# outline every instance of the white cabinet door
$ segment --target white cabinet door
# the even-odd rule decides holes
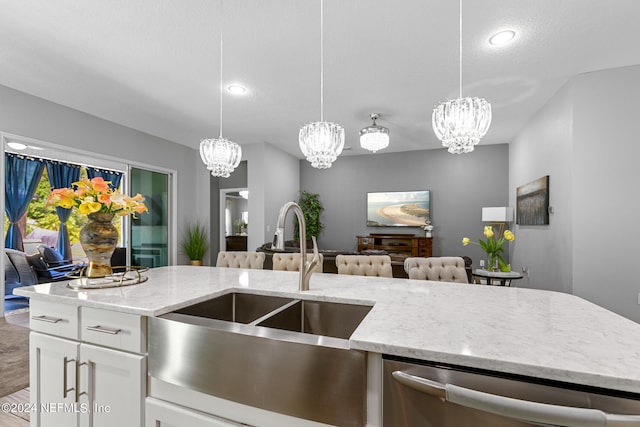
[[[240,424],[197,411],[152,398],[147,398],[146,409],[146,427],[241,427],[246,426],[251,427],[246,424]]]
[[[80,347],[80,367],[81,389],[84,394],[81,395],[81,402],[87,404],[90,412],[81,416],[81,427],[138,427],[144,424],[144,401],[146,394],[146,356],[128,353],[82,343]]]
[[[76,364],[79,348],[78,342],[31,332],[30,337],[30,399],[35,411],[31,413],[30,422],[31,427],[72,427],[77,426],[80,413],[79,407],[76,403]]]

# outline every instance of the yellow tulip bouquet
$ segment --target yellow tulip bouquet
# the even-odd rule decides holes
[[[481,239],[477,242],[471,241],[467,236],[462,239],[462,244],[466,246],[471,243],[479,245],[487,255],[489,260],[489,265],[486,267],[490,269],[496,265],[496,260],[501,271],[510,271],[510,264],[507,264],[500,254],[504,252],[503,245],[505,241],[511,241],[515,240],[515,235],[509,230],[505,230],[502,237],[497,240],[495,239],[495,235],[492,226],[484,226],[484,236],[486,237],[486,241]]]
[[[112,190],[108,185],[110,181],[106,181],[101,177],[95,177],[90,180],[86,178],[71,184],[75,189],[69,188],[62,188],[52,190],[47,199],[46,204],[50,206],[58,206],[68,209],[77,207],[80,214],[87,215],[94,213],[113,213],[120,216],[133,215],[149,211],[143,202],[144,198],[141,194],[137,194],[133,197],[123,194],[118,189]]]

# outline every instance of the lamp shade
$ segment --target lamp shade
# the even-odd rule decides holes
[[[513,207],[482,207],[482,222],[513,222]]]

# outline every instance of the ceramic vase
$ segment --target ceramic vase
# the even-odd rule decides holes
[[[113,213],[93,213],[88,215],[89,222],[80,230],[80,242],[85,253],[88,259],[88,265],[86,272],[86,277],[103,277],[112,274],[111,261],[111,257],[117,245],[118,239],[118,232],[112,222],[114,215]]]

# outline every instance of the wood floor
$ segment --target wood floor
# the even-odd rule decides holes
[[[0,397],[0,426],[5,427],[28,427],[30,414],[28,411],[29,407],[29,388],[25,388],[7,396]],[[0,322],[4,322],[18,326],[29,328],[29,309],[11,313],[3,318],[0,317]]]
[[[4,397],[0,398],[0,426],[7,427],[28,427],[30,418],[29,393],[29,389],[27,388]]]
[[[29,328],[29,312],[28,308],[26,309],[18,310],[14,312],[7,313],[4,318],[0,318],[0,322],[4,322],[18,326],[22,326],[28,328]]]

